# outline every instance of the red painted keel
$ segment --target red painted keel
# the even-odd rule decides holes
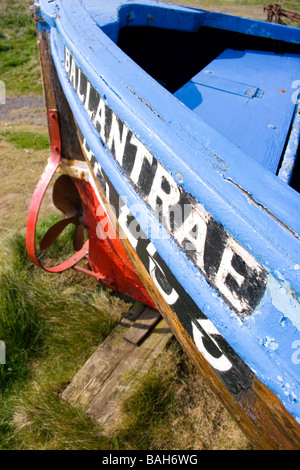
[[[156,307],[137,275],[125,251],[121,242],[108,218],[104,209],[100,204],[96,195],[90,183],[80,180],[74,178],[73,180],[80,194],[84,211],[84,224],[88,232],[89,241],[88,268],[92,273],[79,268],[76,265],[75,269],[80,270],[85,273],[93,275],[108,287],[127,295],[156,309]]]

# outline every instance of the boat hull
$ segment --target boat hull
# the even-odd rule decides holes
[[[296,365],[290,360],[287,368],[276,360],[273,341],[267,342],[269,329],[258,331],[264,325],[264,316],[282,319],[282,308],[275,311],[270,294],[271,288],[286,296],[286,292],[274,277],[271,264],[290,273],[299,253],[299,243],[296,239],[293,217],[283,220],[281,208],[274,208],[269,197],[269,209],[264,211],[264,204],[241,181],[250,175],[238,175],[234,157],[244,158],[236,148],[221,138],[220,145],[225,148],[217,157],[203,145],[212,145],[208,138],[201,146],[204,176],[197,180],[197,189],[189,190],[189,186],[195,186],[185,160],[179,158],[178,148],[192,150],[190,139],[177,124],[176,142],[172,143],[174,127],[169,131],[165,118],[129,86],[113,88],[105,76],[96,76],[93,58],[87,60],[72,44],[72,28],[79,27],[71,13],[62,14],[59,25],[46,11],[42,19],[40,11],[36,17],[47,109],[57,109],[60,121],[62,172],[71,175],[81,194],[90,239],[95,241],[89,254],[90,269],[100,277],[101,265],[109,259],[120,268],[118,290],[159,309],[183,348],[195,362],[213,390],[221,400],[256,447],[266,449],[300,449],[300,430],[297,403],[298,386]],[[266,194],[280,188],[285,199],[291,202],[291,212],[300,205],[289,188],[284,188],[266,172],[264,182],[256,181],[257,185],[266,184]],[[289,278],[292,287],[288,301],[297,312],[295,272]],[[299,337],[294,325],[287,320],[288,342],[295,345]],[[178,229],[170,215],[176,204],[184,223]],[[230,188],[223,197],[215,188],[218,183]],[[275,238],[267,241],[263,227],[267,222],[268,235],[273,228]],[[277,247],[289,242],[288,257]],[[189,235],[196,224],[203,236]],[[82,165],[85,169],[84,183],[77,176]],[[98,226],[102,234],[101,243],[94,239]],[[248,221],[260,217],[254,229]],[[73,22],[66,35],[67,23],[71,17]],[[110,278],[110,274],[102,273],[102,280]],[[260,168],[253,163],[252,174]],[[131,274],[122,281],[122,272]],[[212,132],[202,123],[202,131]],[[186,242],[193,244],[193,249],[187,249]],[[162,142],[161,126],[166,137]],[[111,25],[110,36],[116,30]],[[125,253],[120,255],[120,243]],[[105,52],[112,46],[108,41]],[[136,110],[135,120],[130,119]],[[156,207],[159,198],[163,203]],[[228,151],[228,159],[222,158]],[[182,144],[183,135],[187,140]],[[103,256],[99,255],[102,246]]]

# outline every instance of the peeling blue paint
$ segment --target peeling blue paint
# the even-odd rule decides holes
[[[275,308],[280,312],[281,312],[284,318],[288,318],[296,328],[300,331],[300,305],[299,301],[294,298],[294,294],[290,286],[287,282],[280,282],[276,280],[273,276],[269,276],[268,287],[271,297],[271,301]]]
[[[292,176],[293,170],[296,160],[299,145],[300,135],[300,108],[298,105],[295,112],[295,116],[293,122],[289,140],[287,146],[280,169],[278,175],[285,183],[290,183]]]

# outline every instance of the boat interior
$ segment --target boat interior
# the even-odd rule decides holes
[[[300,45],[266,37],[259,37],[230,30],[202,26],[196,31],[185,31],[159,27],[126,25],[118,30],[117,45],[139,66],[197,115],[253,158],[296,190],[300,192],[300,151],[299,146],[300,124],[299,96],[300,90]]]

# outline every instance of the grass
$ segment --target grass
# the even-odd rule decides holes
[[[100,342],[106,337],[128,307],[126,302],[104,290],[93,280],[83,278],[72,271],[58,277],[34,269],[28,259],[25,248],[24,235],[18,231],[13,237],[9,237],[5,244],[5,255],[1,271],[0,296],[0,337],[6,343],[7,363],[0,366],[0,405],[2,421],[0,425],[0,449],[19,448],[82,448],[78,441],[82,441],[83,448],[107,447],[109,443],[104,439],[99,438],[99,429],[91,425],[89,418],[79,411],[71,408],[59,399],[59,392],[76,371],[79,365],[85,362]],[[66,233],[51,251],[51,257],[57,253],[61,256],[65,256],[71,247],[71,233]],[[46,225],[52,224],[54,220],[51,216]],[[46,224],[41,224],[40,235],[44,230]]]
[[[202,450],[237,450],[246,450],[250,449],[249,443],[229,417],[226,411],[214,397],[193,365],[182,351],[178,344],[175,340],[165,353],[155,365],[152,370],[140,384],[136,392],[130,397],[125,405],[126,418],[123,431],[117,438],[117,442],[120,448],[133,449],[156,449],[167,450],[171,449]]]
[[[16,96],[23,94],[42,94],[42,83],[39,64],[35,24],[30,14],[29,7],[33,2],[30,0],[1,0],[0,11],[0,79],[5,82],[7,97]]]
[[[0,124],[0,172],[1,176],[0,193],[0,237],[9,232],[23,228],[25,226],[30,199],[36,184],[46,164],[49,154],[48,131],[45,126],[28,125],[13,122],[9,123]],[[50,189],[42,207],[41,214],[44,215],[54,210]],[[0,255],[1,253],[1,239],[0,241]]]
[[[2,133],[2,135],[7,142],[12,142],[17,148],[22,149],[27,149],[40,150],[49,149],[49,139],[48,134],[41,133],[37,133],[30,131],[26,131],[22,130],[20,131],[7,131]]]
[[[82,277],[71,270],[57,277],[33,268],[27,257],[23,233],[18,232],[5,240],[5,256],[2,260],[0,291],[0,338],[5,342],[7,351],[7,365],[0,365],[0,450],[46,450],[66,450],[95,449],[104,450],[207,449],[249,449],[248,443],[221,405],[213,400],[209,391],[175,340],[156,363],[148,376],[139,383],[125,404],[123,424],[113,436],[107,437],[100,426],[96,425],[84,412],[70,406],[60,399],[60,394],[75,373],[107,335],[131,305],[125,300],[98,285],[93,279]],[[66,256],[71,246],[72,233],[66,233],[52,249],[51,256]],[[52,216],[41,224],[38,237],[42,235],[46,226],[55,222]]]
[[[295,11],[300,11],[299,0],[286,0],[278,2],[264,2],[260,0],[177,0],[167,0],[171,3],[178,3],[183,5],[215,11],[227,12],[236,15],[245,16],[250,18],[266,20],[266,15],[263,10],[264,5],[270,3],[279,3],[283,9]]]

